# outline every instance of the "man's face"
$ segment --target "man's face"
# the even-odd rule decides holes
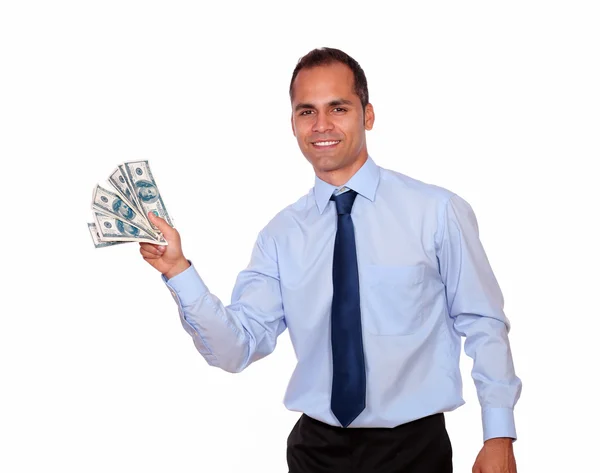
[[[368,103],[364,115],[358,95],[354,91],[354,77],[350,68],[340,62],[329,65],[300,70],[293,84],[292,115],[292,127],[302,153],[311,164],[318,176],[349,168],[358,161],[366,159],[367,154],[365,130],[371,130],[374,120],[373,107]]]

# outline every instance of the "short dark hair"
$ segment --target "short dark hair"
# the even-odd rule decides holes
[[[363,110],[364,111],[366,106],[369,102],[369,96],[366,76],[363,70],[357,61],[344,52],[338,49],[326,47],[314,49],[300,58],[293,72],[289,88],[290,99],[292,99],[292,94],[293,85],[297,75],[301,69],[327,65],[337,62],[347,65],[352,70],[354,77],[354,91],[360,99]]]

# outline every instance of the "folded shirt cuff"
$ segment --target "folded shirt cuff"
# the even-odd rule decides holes
[[[192,304],[210,291],[202,280],[195,268],[192,262],[189,259],[190,267],[168,280],[164,275],[161,275],[162,279],[169,289],[174,298],[180,302],[182,306],[186,306]]]
[[[514,442],[517,439],[516,432],[513,409],[509,408],[488,408],[490,407],[482,409],[483,433],[484,441],[492,438],[505,437],[512,438]]]

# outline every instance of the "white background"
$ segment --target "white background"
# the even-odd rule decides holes
[[[290,129],[289,79],[298,58],[316,46],[339,47],[355,57],[366,71],[377,121],[368,135],[368,150],[378,164],[456,191],[475,208],[483,242],[504,294],[516,369],[524,388],[515,412],[519,439],[514,446],[520,472],[591,471],[597,466],[599,327],[598,178],[592,171],[599,157],[600,93],[600,17],[596,2],[395,2],[311,2],[140,2],[122,1],[2,1],[0,9],[0,189],[2,201],[0,331],[0,472],[189,472],[286,471],[285,442],[299,414],[283,408],[283,395],[296,360],[286,331],[273,354],[236,376],[207,366],[180,324],[175,304],[159,276],[139,255],[137,243],[95,250],[87,229],[92,188],[105,180],[119,162],[148,158],[167,206],[181,232],[186,256],[194,261],[212,292],[228,304],[236,275],[247,264],[256,234],[276,212],[305,193],[313,184],[312,169],[301,154]],[[462,356],[465,405],[446,416],[454,451],[455,472],[469,472],[482,441],[479,405],[470,375],[471,359]]]

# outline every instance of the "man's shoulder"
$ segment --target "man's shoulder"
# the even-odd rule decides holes
[[[440,202],[444,202],[456,194],[453,190],[436,183],[429,182],[401,172],[396,170],[380,166],[380,185],[390,189],[396,190],[399,192],[407,192],[412,194],[412,197],[421,197],[427,200],[434,200]]]

